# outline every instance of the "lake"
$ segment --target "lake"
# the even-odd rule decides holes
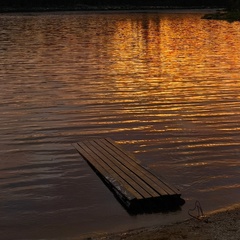
[[[4,14],[0,15],[0,182],[0,235],[2,239],[77,239],[81,237],[103,232],[112,232],[169,223],[183,220],[189,217],[188,210],[194,207],[195,201],[199,201],[205,213],[231,206],[239,202],[240,194],[240,22],[230,23],[224,21],[202,20],[203,12],[194,12],[183,11],[178,13],[170,12],[91,12],[77,12]],[[73,147],[73,143],[90,137],[110,137],[141,160],[142,164],[152,169],[157,175],[161,175],[180,189],[186,202],[179,211],[164,213],[129,215]]]

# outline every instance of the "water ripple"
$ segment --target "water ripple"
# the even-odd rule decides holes
[[[71,144],[87,137],[112,137],[138,157],[158,174],[166,175],[181,189],[186,200],[190,202],[197,198],[210,210],[235,203],[239,197],[239,153],[240,83],[240,24],[214,21],[201,20],[201,14],[88,14],[76,13],[65,14],[0,15],[0,113],[0,149],[1,192],[0,203],[2,212],[0,219],[0,227],[4,225],[5,234],[9,223],[15,230],[12,234],[12,240],[22,222],[22,234],[19,238],[48,238],[60,229],[66,237],[92,230],[115,227],[123,222],[134,227],[138,224],[155,222],[149,217],[133,219],[123,211],[73,148]],[[42,233],[36,237],[36,226],[44,226]],[[151,216],[159,223],[161,216]],[[66,229],[71,226],[71,232]]]

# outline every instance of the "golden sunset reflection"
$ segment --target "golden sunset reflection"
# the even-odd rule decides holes
[[[116,83],[120,90],[124,90],[127,85],[128,89],[136,89],[134,84],[139,83],[138,86],[144,84],[158,91],[161,89],[161,95],[173,88],[175,90],[170,93],[183,99],[194,100],[202,100],[207,98],[214,91],[224,91],[226,82],[228,86],[239,87],[239,83],[234,81],[234,77],[239,77],[239,74],[228,70],[235,69],[238,65],[240,61],[240,55],[238,50],[240,46],[240,38],[236,38],[239,34],[239,26],[237,25],[230,28],[228,22],[216,27],[214,22],[211,24],[198,18],[184,17],[169,18],[163,16],[160,20],[157,16],[155,20],[149,19],[144,19],[133,22],[123,21],[117,23],[115,32],[112,41],[112,57],[119,59],[111,65],[112,72],[123,74],[127,72],[135,74],[129,79],[124,78],[124,82],[118,81]],[[222,81],[216,81],[214,87],[210,85],[212,80],[218,73],[221,74]],[[159,93],[142,91],[139,96],[150,94],[153,95]],[[183,94],[184,89],[188,88],[188,92]],[[143,75],[147,70],[149,75]],[[219,57],[218,53],[225,53]],[[231,80],[227,78],[231,73]],[[137,87],[137,92],[141,90]],[[192,81],[189,81],[190,76]],[[129,88],[132,84],[133,87]]]
[[[233,185],[232,185],[228,186],[230,185],[224,186],[217,186],[212,188],[202,189],[198,190],[201,192],[213,192],[220,191],[226,189],[238,189],[240,188],[240,184],[235,184]]]
[[[35,13],[0,15],[0,100],[0,134],[0,160],[1,180],[0,189],[3,193],[0,198],[1,214],[5,226],[7,220],[17,235],[19,226],[24,227],[21,231],[29,232],[29,226],[33,226],[33,230],[42,228],[55,233],[59,229],[79,231],[97,231],[94,227],[100,224],[108,229],[120,222],[129,227],[144,224],[150,220],[158,225],[163,219],[161,214],[137,216],[129,216],[73,148],[72,144],[86,138],[112,138],[126,150],[135,154],[142,164],[150,168],[158,174],[167,177],[182,190],[187,202],[182,211],[174,212],[174,219],[182,214],[198,198],[208,210],[236,203],[239,199],[240,113],[240,23],[229,23],[222,21],[202,20],[200,13],[116,13]],[[50,226],[54,222],[54,227],[50,230],[45,226]],[[66,214],[69,220],[66,224]]]
[[[117,95],[121,94],[122,101],[131,100],[127,106],[121,112],[135,116],[155,117],[148,122],[152,128],[148,130],[153,132],[178,131],[184,129],[199,129],[209,132],[212,124],[216,124],[217,119],[208,120],[210,112],[220,120],[236,114],[226,110],[226,105],[236,108],[235,101],[240,98],[238,93],[240,89],[239,80],[239,73],[231,70],[239,68],[240,55],[237,50],[240,46],[239,33],[240,26],[226,23],[219,25],[215,22],[210,23],[202,20],[198,17],[193,18],[191,14],[188,16],[162,16],[156,15],[155,17],[130,20],[123,20],[116,22],[115,29],[111,42],[111,63],[109,70],[114,79],[113,84],[118,90]],[[164,118],[180,121],[177,127],[171,124],[163,129],[159,129],[153,126],[160,122],[164,123]],[[226,103],[225,98],[231,100]],[[205,123],[205,128],[201,125]],[[219,126],[219,130],[224,127]]]

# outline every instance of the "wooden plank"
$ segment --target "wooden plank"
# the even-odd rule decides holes
[[[139,164],[132,160],[127,154],[116,148],[115,147],[115,146],[105,140],[101,140],[97,142],[103,146],[103,147],[107,148],[110,153],[111,151],[111,154],[122,157],[117,159],[129,169],[129,171],[134,171],[144,183],[146,186],[150,187],[159,194],[162,195],[164,195],[175,194],[168,189],[167,190],[163,189],[166,187],[164,186],[162,187],[158,185],[162,183],[158,181],[154,181],[152,178],[152,174],[145,169]]]
[[[93,151],[90,149],[88,145],[86,145],[85,141],[83,142],[79,142],[78,144],[84,151],[88,153],[89,156],[92,156],[86,160],[95,165],[96,164],[100,165],[103,169],[104,168],[108,175],[110,175],[118,181],[124,187],[137,199],[142,199],[145,197],[139,193],[132,185],[128,184],[127,180],[123,178],[119,177],[118,172],[117,174],[116,169],[114,170],[99,157],[95,152],[95,150]]]
[[[95,164],[98,164],[104,168],[107,174],[111,176],[123,186],[130,194],[134,196],[134,198],[141,199],[143,198],[134,188],[129,185],[128,184],[126,180],[124,179],[119,178],[115,171],[113,170],[106,164],[90,149],[89,150],[89,146],[86,145],[82,142],[77,144],[81,147],[89,154],[90,158],[89,157],[86,159],[91,165],[95,166]],[[100,172],[101,174],[103,173],[101,172]]]
[[[121,160],[118,155],[112,155],[110,152],[111,149],[107,149],[107,151],[103,146],[102,148],[101,141],[99,140],[95,141],[94,139],[91,143],[97,150],[99,152],[105,156],[106,158],[118,168],[121,169],[122,173],[121,171],[119,174],[123,174],[122,176],[123,178],[127,177],[128,182],[131,184],[137,185],[141,192],[144,191],[145,195],[144,196],[145,198],[154,197],[158,197],[159,195],[159,193],[158,193],[141,178],[139,176],[132,168],[132,170],[125,166],[125,164],[122,164]]]
[[[101,149],[99,149],[97,144],[93,141],[84,141],[83,143],[85,144],[98,156],[99,160],[103,161],[104,163],[110,167],[113,172],[114,170],[117,175],[115,175],[116,179],[120,178],[125,180],[127,183],[127,184],[132,186],[139,194],[145,198],[151,198],[152,196],[151,194],[146,191],[145,190],[137,181],[134,181],[134,176],[130,174],[123,170],[121,165],[119,165],[118,161],[114,161],[108,153],[109,152],[101,152]]]
[[[168,194],[169,195],[174,195],[174,194],[178,195],[180,194],[179,190],[167,183],[163,180],[158,177],[154,174],[148,169],[137,163],[131,158],[132,157],[126,154],[128,153],[121,151],[123,150],[119,148],[119,146],[110,139],[105,139],[104,141],[107,145],[108,148],[112,148],[115,152],[116,150],[116,154],[122,155],[124,160],[125,159],[134,169],[138,169],[144,176],[148,182],[148,184],[156,186],[157,185],[156,189],[158,189],[159,193],[159,194],[164,195]],[[112,147],[108,144],[109,142],[112,146]]]
[[[78,150],[78,151],[83,158],[91,165],[101,174],[112,184],[115,189],[121,192],[126,196],[129,201],[136,199],[140,199],[143,197],[139,194],[133,189],[129,187],[125,186],[125,184],[120,181],[118,181],[112,177],[115,175],[111,176],[107,170],[102,166],[96,160],[89,152],[85,147],[80,145],[77,143],[75,144],[72,145]]]
[[[179,204],[181,195],[178,189],[170,185],[163,179],[158,177],[148,169],[141,165],[139,161],[126,152],[117,144],[110,139],[106,139],[90,139],[79,142],[72,145],[77,149],[80,154],[93,168],[103,179],[117,194],[127,207],[132,205],[137,206],[140,210],[143,202],[147,205],[146,209],[149,209],[149,206],[159,206],[159,201],[167,201],[171,206],[171,202],[176,200]]]
[[[172,194],[172,191],[176,193],[176,194],[180,194],[180,192],[175,186],[171,185],[168,183],[167,183],[165,179],[162,179],[154,174],[147,168],[143,166],[140,164],[139,164],[141,168],[144,168],[152,177],[152,179],[157,181],[158,183],[159,181],[163,183],[163,184],[165,184],[160,186],[164,188],[164,185],[166,185],[166,187],[171,189],[170,194]],[[115,148],[120,149],[120,151],[122,151],[119,145],[111,140],[110,138],[105,139],[112,144]],[[123,155],[124,154],[130,158],[131,160],[132,158],[132,156],[127,153],[128,152],[123,151]],[[130,162],[134,163],[131,161],[130,161]]]
[[[123,159],[123,156],[115,153],[117,152],[112,151],[112,149],[105,145],[105,144],[102,140],[98,140],[97,143],[103,150],[108,152],[108,153],[114,160],[116,163],[117,161],[120,166],[122,165],[125,170],[125,171],[129,172],[134,175],[137,182],[144,188],[154,197],[159,196],[159,192],[154,188],[149,183],[145,181],[145,178],[140,175],[142,175],[141,172],[138,171],[138,169],[133,168],[128,162]]]

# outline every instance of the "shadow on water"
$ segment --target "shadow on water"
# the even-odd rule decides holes
[[[168,197],[164,197],[156,199],[146,199],[134,202],[128,207],[125,206],[123,201],[119,200],[124,208],[125,208],[130,215],[146,214],[161,213],[167,213],[172,212],[181,211],[181,207],[185,202],[185,200],[176,196],[177,197],[169,196]],[[116,198],[121,199],[117,197],[116,195]]]
[[[115,188],[113,186],[110,182],[108,182],[106,178],[101,174],[90,164],[89,165],[92,169],[113,194],[116,199],[121,205],[128,213],[128,214],[133,216],[135,215],[144,214],[163,213],[167,213],[172,212],[181,211],[181,206],[185,205],[185,200],[180,197],[182,195],[172,195],[162,196],[155,198],[143,199],[139,200],[135,199],[130,201],[119,191]]]

